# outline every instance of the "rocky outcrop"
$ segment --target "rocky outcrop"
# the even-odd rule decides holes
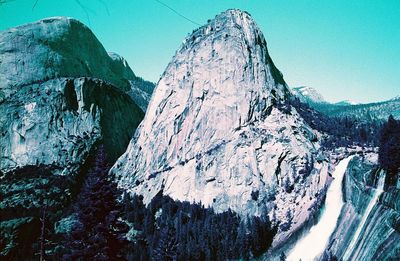
[[[121,56],[120,55],[113,52],[109,52],[108,54],[110,57],[112,61],[110,63],[110,68],[113,73],[121,78],[131,80],[135,79],[136,77],[129,65],[127,61]]]
[[[50,79],[62,77],[88,77],[99,78],[112,84],[116,87],[124,91],[128,91],[130,87],[129,81],[114,71],[114,62],[97,39],[90,29],[75,19],[63,17],[55,17],[41,20],[37,22],[24,25],[4,31],[0,34],[0,54],[1,58],[0,69],[0,94],[1,100],[7,98],[23,86],[31,84],[43,82]]]
[[[16,168],[29,165],[53,165],[59,167],[61,174],[75,173],[95,142],[103,137],[111,157],[115,158],[123,152],[135,128],[140,122],[142,113],[136,105],[130,100],[129,96],[114,87],[99,80],[84,78],[58,78],[43,83],[24,86],[6,100],[1,103],[0,108],[1,135],[0,140],[2,151],[0,167],[4,173]]]
[[[109,52],[109,54],[113,61],[111,64],[111,68],[113,72],[117,74],[122,76],[126,79],[129,79],[130,88],[127,93],[137,105],[141,108],[143,112],[145,112],[149,103],[155,84],[149,81],[147,81],[141,78],[136,76],[132,71],[127,62],[124,58],[117,54]]]
[[[16,168],[31,165],[54,165],[60,168],[60,174],[67,174],[75,171],[95,142],[102,137],[108,145],[111,157],[115,158],[123,152],[132,134],[144,115],[124,91],[130,88],[129,81],[124,77],[135,77],[125,61],[124,68],[118,68],[118,63],[109,56],[90,30],[78,21],[68,18],[51,18],[5,31],[0,34],[0,90],[2,99],[0,105],[0,133],[1,155],[0,170],[4,173]],[[81,77],[90,75],[92,78]]]
[[[0,33],[0,200],[0,259],[11,260],[26,260],[26,254],[33,256],[37,254],[32,246],[36,245],[40,226],[39,217],[45,208],[47,212],[46,220],[50,235],[54,235],[51,225],[60,219],[79,189],[83,171],[90,160],[89,156],[94,150],[96,145],[100,140],[104,143],[111,162],[122,154],[144,114],[127,93],[131,90],[130,80],[136,79],[126,62],[121,58],[110,57],[91,31],[81,23],[73,19],[60,17],[46,19],[33,23],[10,29]]]
[[[135,103],[140,103],[140,107],[145,111],[154,84],[143,80],[135,75],[124,58],[112,52],[108,53],[90,29],[80,22],[72,18],[62,17],[54,17],[45,19],[32,23],[9,29],[0,33],[0,54],[1,58],[0,71],[0,102],[15,93],[19,87],[61,77],[88,77],[101,79],[119,89],[130,94]],[[144,98],[137,93],[137,89],[144,89],[148,92]]]
[[[130,80],[131,88],[128,92],[129,95],[135,103],[136,104],[141,108],[143,112],[146,112],[148,104],[149,104],[155,85],[154,83],[145,80],[139,77],[135,77],[137,78],[133,80]]]
[[[144,119],[124,155],[120,157],[112,169],[121,187],[132,193],[143,195],[146,204],[160,191],[174,199],[201,203],[212,207],[219,212],[230,209],[244,216],[269,214],[274,221],[280,220],[282,238],[305,221],[329,178],[326,163],[314,160],[318,147],[318,134],[307,125],[294,109],[282,105],[290,94],[281,74],[274,65],[268,53],[264,36],[248,13],[237,10],[228,10],[195,31],[187,37],[167,67],[156,87]]]
[[[369,203],[377,185],[378,177],[385,174],[377,167],[376,154],[370,154],[365,157],[356,157],[351,161],[347,170],[344,185],[344,191],[345,203],[338,221],[335,231],[330,238],[330,242],[326,251],[325,256],[335,256],[340,260],[344,255],[352,240]],[[397,260],[400,256],[400,212],[399,210],[400,194],[398,189],[392,187],[391,189],[386,188],[379,198],[376,206],[375,204],[367,217],[365,224],[355,242],[354,247],[347,255],[346,259],[355,260]]]

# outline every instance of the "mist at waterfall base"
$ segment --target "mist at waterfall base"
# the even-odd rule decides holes
[[[331,184],[328,190],[325,203],[319,222],[310,228],[309,232],[300,239],[289,253],[287,260],[290,261],[296,261],[300,260],[305,261],[313,260],[323,253],[328,243],[330,235],[332,234],[334,230],[343,205],[342,186],[343,177],[348,164],[352,157],[351,156],[340,161],[332,175],[334,179]]]

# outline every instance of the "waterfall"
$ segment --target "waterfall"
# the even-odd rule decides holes
[[[359,240],[360,234],[364,226],[371,211],[375,205],[383,191],[385,178],[385,174],[381,174],[379,177],[377,187],[373,192],[373,196],[370,201],[364,213],[355,233],[354,234],[351,241],[346,250],[343,256],[343,260],[348,260],[350,257],[353,251],[356,244]]]
[[[328,244],[330,235],[333,233],[343,205],[342,186],[343,177],[348,164],[352,157],[352,156],[344,159],[337,165],[333,174],[334,179],[331,184],[327,192],[325,204],[320,218],[317,224],[311,227],[308,233],[299,240],[289,253],[287,260],[290,261],[299,261],[297,260],[308,261],[313,260],[319,257],[323,252]]]

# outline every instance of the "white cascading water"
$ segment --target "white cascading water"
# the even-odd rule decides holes
[[[381,173],[378,180],[377,188],[374,190],[373,195],[364,213],[355,233],[354,234],[351,241],[346,250],[343,256],[343,260],[348,260],[353,251],[356,244],[359,240],[359,237],[362,230],[364,226],[371,211],[375,205],[383,191],[385,178],[385,175]]]
[[[316,225],[312,226],[307,234],[302,237],[290,251],[287,258],[288,261],[309,261],[313,260],[320,256],[325,249],[328,243],[330,235],[332,234],[334,230],[343,205],[342,186],[343,177],[348,164],[352,157],[351,156],[345,159],[344,159],[337,165],[333,174],[334,179],[331,184],[327,192],[325,204],[320,219]]]

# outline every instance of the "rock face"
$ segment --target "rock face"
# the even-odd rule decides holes
[[[3,173],[28,165],[54,165],[59,167],[59,174],[66,174],[76,171],[95,142],[103,137],[108,147],[112,158],[118,157],[124,150],[132,134],[144,115],[125,92],[130,90],[129,79],[136,78],[124,60],[111,59],[94,35],[86,26],[73,19],[60,17],[47,19],[8,30],[0,33],[0,138],[1,155],[0,169]]]
[[[151,96],[155,86],[155,84],[149,81],[147,81],[139,77],[135,76],[125,59],[117,54],[113,53],[108,53],[113,60],[111,67],[112,71],[126,79],[129,79],[130,88],[127,93],[137,105],[141,108],[143,112],[145,112],[149,103]]]
[[[336,229],[332,236],[326,253],[335,256],[340,260],[344,255],[358,227],[371,198],[381,171],[377,168],[376,155],[370,155],[367,157],[355,157],[349,164],[346,174],[344,193],[346,203],[343,208],[337,224]],[[365,224],[361,231],[352,251],[348,253],[348,258],[352,260],[397,260],[400,256],[400,191],[393,187],[383,192],[379,198],[378,202],[372,209],[366,220]]]
[[[78,21],[71,18],[58,17],[41,20],[37,22],[24,25],[4,31],[0,35],[0,53],[1,57],[0,70],[0,97],[3,99],[8,97],[15,92],[22,86],[35,83],[39,83],[51,79],[61,77],[91,77],[98,78],[111,83],[121,90],[128,91],[130,87],[128,80],[115,73],[114,66],[115,62],[110,57],[90,29]]]
[[[40,222],[39,217],[44,206],[50,214],[46,220],[48,228],[47,237],[53,237],[60,229],[53,230],[52,226],[62,219],[64,214],[80,187],[81,174],[91,164],[90,155],[100,140],[105,144],[110,159],[114,160],[124,152],[129,141],[144,115],[142,110],[136,105],[128,94],[131,90],[131,81],[137,79],[123,58],[107,53],[91,31],[81,23],[73,19],[60,17],[47,19],[8,30],[0,33],[0,199],[0,259],[9,260],[26,260],[26,255],[37,256],[36,246],[40,230]],[[57,246],[53,245],[45,251],[53,251]]]
[[[128,92],[129,95],[135,103],[136,104],[141,108],[143,112],[146,112],[148,104],[149,104],[155,85],[154,83],[145,80],[139,77],[135,77],[137,78],[133,80],[130,80],[131,88]]]
[[[160,191],[175,199],[202,203],[219,211],[233,210],[244,216],[269,214],[275,220],[287,221],[282,233],[302,224],[308,216],[310,208],[316,201],[316,196],[323,188],[328,178],[326,163],[313,161],[318,147],[318,135],[303,121],[294,108],[281,109],[281,105],[290,94],[281,74],[271,61],[263,35],[249,14],[236,10],[228,10],[195,31],[186,38],[163,74],[154,92],[144,119],[124,155],[120,157],[111,170],[118,177],[120,186],[132,193],[142,194],[146,204]],[[289,223],[296,219],[297,224]]]

